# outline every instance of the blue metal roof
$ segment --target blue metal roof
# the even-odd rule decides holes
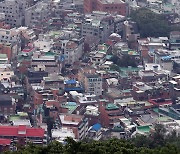
[[[67,104],[71,106],[75,106],[76,104],[76,102],[68,102]]]
[[[69,80],[64,82],[67,84],[76,84],[76,80]]]
[[[74,91],[81,91],[85,90],[81,87],[72,87],[70,88],[64,88],[65,92]]]
[[[93,130],[97,131],[101,129],[101,124],[97,123],[98,124],[94,124],[92,127],[92,131]]]
[[[171,56],[164,56],[160,58],[163,60],[171,60]]]

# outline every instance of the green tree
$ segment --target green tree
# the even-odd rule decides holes
[[[157,14],[147,9],[143,8],[140,9],[135,11],[132,11],[131,16],[132,20],[136,22],[140,33],[141,37],[157,37],[164,36],[168,37],[171,29],[169,25],[168,26],[168,21],[166,20],[164,15]]]
[[[166,130],[163,125],[159,124],[156,124],[155,127],[155,131],[152,135],[153,141],[154,146],[159,145],[157,146],[161,146],[165,145],[165,136]]]
[[[127,66],[137,67],[136,61],[135,58],[129,55],[123,55],[120,59],[118,56],[114,55],[111,59],[111,62],[112,60],[115,65],[116,63],[116,67],[112,67],[117,70],[117,66],[122,67],[129,67]]]
[[[49,144],[48,145],[46,148],[46,153],[51,154],[63,153],[63,149],[64,151],[63,147],[64,146],[60,143],[56,141],[54,141]]]
[[[152,141],[151,138],[150,138],[147,136],[141,135],[139,135],[137,136],[133,138],[132,138],[131,142],[137,147],[148,147],[148,148],[152,145]]]
[[[75,141],[71,138],[67,138],[65,142],[66,142],[65,146],[58,142],[53,142],[51,143],[46,146],[39,146],[31,144],[30,144],[24,148],[20,149],[16,152],[5,152],[8,154],[33,154],[31,153],[40,154],[90,154],[176,154],[180,153],[180,149],[176,145],[168,144],[162,146],[156,147],[149,147],[141,143],[141,145],[135,146],[137,145],[133,144],[134,141],[121,140],[117,139],[112,139],[101,141],[94,141],[88,142],[78,141],[80,142]],[[165,133],[161,126],[157,125],[157,131],[161,134]],[[142,141],[145,141],[149,138],[146,138],[146,139]],[[140,138],[138,139],[142,139],[144,138]]]

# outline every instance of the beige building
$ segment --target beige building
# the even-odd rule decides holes
[[[95,69],[89,68],[84,68],[80,69],[80,70],[78,74],[78,78],[79,82],[81,82],[85,89],[85,92],[91,94],[96,94],[94,95],[98,96],[102,95],[102,77],[98,74],[96,73]]]
[[[24,17],[25,9],[29,7],[29,5],[28,0],[5,0],[0,2],[0,13],[5,13],[5,21],[6,23],[11,25],[12,26],[19,26],[23,25],[24,19]]]
[[[12,79],[11,78],[14,74],[14,73],[11,69],[11,65],[9,64],[0,64],[0,81],[3,81],[8,82]]]

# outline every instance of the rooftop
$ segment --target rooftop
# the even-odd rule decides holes
[[[106,110],[114,110],[119,109],[119,107],[112,103],[106,105]]]
[[[53,129],[51,130],[52,134],[52,138],[56,138],[58,140],[56,141],[63,142],[64,142],[64,138],[65,139],[68,137],[75,138],[75,136],[72,129],[66,128],[64,127],[60,129]]]
[[[3,59],[7,59],[8,58],[6,54],[0,54],[0,60]]]
[[[0,126],[0,136],[14,136],[19,137],[17,136],[26,137],[44,137],[44,133],[45,133],[44,129],[40,128],[35,128],[23,126]],[[20,132],[24,132],[25,133],[20,133]]]
[[[143,133],[149,133],[151,129],[150,130],[150,126],[146,125],[148,126],[139,126],[138,125],[137,130]]]
[[[97,131],[101,129],[101,124],[97,123],[98,124],[94,124],[91,129],[92,130],[93,130]]]
[[[62,104],[63,109],[64,108],[67,108],[68,109],[68,113],[72,113],[77,107],[77,106],[76,102],[68,102],[64,104]]]
[[[117,4],[126,3],[124,1],[120,0],[99,0],[104,4],[115,4],[113,3]]]
[[[68,80],[64,82],[66,83],[64,84],[76,84],[76,80]]]

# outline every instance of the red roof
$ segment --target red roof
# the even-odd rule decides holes
[[[4,139],[0,138],[0,145],[4,146],[9,145],[10,145],[11,141],[11,139]]]
[[[0,136],[15,136],[19,137],[17,136],[32,137],[44,137],[44,134],[45,130],[41,128],[34,128],[23,126],[0,126]]]
[[[23,52],[30,52],[35,48],[26,48],[21,51]]]
[[[172,104],[172,101],[170,100],[165,100],[164,98],[164,101],[158,102],[157,103],[157,99],[150,99],[149,102],[150,103],[154,105],[158,105],[157,106],[161,105],[165,105]]]

